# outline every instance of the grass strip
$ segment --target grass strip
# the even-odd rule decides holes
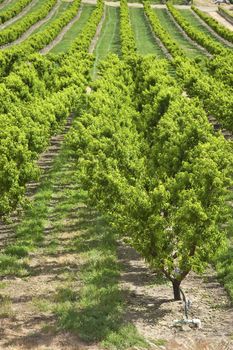
[[[50,52],[51,53],[57,54],[67,52],[71,47],[73,42],[82,31],[83,27],[85,26],[95,7],[94,5],[84,4],[81,13],[79,20],[75,22],[73,26],[69,29],[62,39]]]
[[[227,28],[223,25],[222,25],[216,20],[209,15],[200,10],[194,6],[192,6],[192,10],[203,20],[217,33],[222,37],[232,43],[233,43],[233,32]]]
[[[129,8],[130,17],[135,37],[137,49],[138,53],[143,55],[150,54],[154,54],[158,57],[160,58],[164,58],[164,54],[163,52],[157,43],[154,37],[148,22],[146,18],[144,13],[144,9],[138,8]]]
[[[79,176],[76,170],[72,166],[73,162],[68,158],[65,160],[63,156],[61,176],[59,180],[56,184],[56,188],[63,189],[57,193],[61,199],[53,212],[60,215],[55,215],[53,223],[58,227],[57,234],[61,233],[61,231],[67,232],[71,231],[77,233],[66,244],[64,252],[76,254],[82,262],[78,277],[81,283],[81,289],[75,291],[71,288],[65,288],[61,285],[56,295],[55,302],[52,307],[53,311],[58,319],[57,326],[59,330],[64,330],[73,332],[79,335],[80,339],[88,343],[99,342],[107,349],[127,349],[133,346],[143,346],[144,349],[148,347],[146,341],[138,334],[136,329],[132,324],[124,323],[123,319],[125,308],[122,292],[119,287],[120,267],[117,256],[117,246],[116,237],[114,231],[109,227],[105,218],[100,216],[94,209],[84,204],[88,199],[87,193],[82,190],[81,186],[77,186]],[[72,271],[66,275],[67,280],[71,280],[74,276]],[[69,170],[68,175],[65,169]],[[69,220],[73,217],[73,221]]]
[[[204,24],[202,24],[200,20],[193,14],[191,10],[187,9],[182,9],[184,10],[177,10],[182,16],[192,27],[194,29],[205,35],[205,36],[209,38],[217,44],[227,48],[228,46],[226,45],[221,41],[216,38],[208,29]]]
[[[52,186],[54,181],[57,168],[60,166],[60,158],[56,159],[52,170],[48,174],[38,188],[33,201],[24,214],[23,218],[16,228],[16,233],[14,242],[6,246],[4,250],[0,255],[0,272],[2,276],[12,275],[19,276],[27,276],[30,272],[30,268],[28,264],[28,256],[30,252],[34,251],[37,246],[42,244],[44,237],[44,229],[49,211],[49,204],[53,191]]]
[[[62,16],[65,12],[67,10],[71,7],[71,3],[67,2],[62,2],[59,7],[58,9],[51,19],[38,28],[32,33],[34,34],[40,32],[48,28],[51,24]]]
[[[166,31],[170,33],[171,38],[178,44],[189,58],[201,57],[206,56],[198,48],[187,39],[184,36],[181,31],[177,28],[175,24],[171,18],[167,10],[165,9],[157,9],[153,11],[155,11],[158,18],[162,26]]]
[[[120,11],[118,7],[113,7],[107,6],[106,9],[105,21],[104,21],[99,39],[96,45],[94,52],[95,56],[95,60],[93,69],[92,73],[93,77],[96,77],[99,62],[105,58],[110,53],[114,53],[120,55],[121,52],[120,47],[121,46],[120,39],[120,32],[119,28],[120,24]]]

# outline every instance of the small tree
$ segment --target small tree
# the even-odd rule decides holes
[[[221,224],[225,217],[225,199],[226,189],[230,182],[228,174],[232,160],[230,147],[221,136],[215,136],[204,112],[196,103],[178,95],[176,89],[172,98],[162,98],[156,93],[153,102],[150,94],[150,104],[143,102],[142,110],[144,122],[139,121],[139,115],[135,108],[132,97],[132,84],[129,74],[125,74],[125,65],[114,59],[109,66],[105,65],[106,72],[102,79],[97,82],[97,88],[91,95],[87,113],[78,119],[68,140],[79,160],[78,166],[82,171],[83,182],[88,191],[93,204],[109,216],[112,223],[121,234],[128,237],[130,244],[135,247],[150,264],[154,268],[161,272],[172,282],[175,301],[180,299],[180,284],[191,270],[202,271],[225,237]],[[150,105],[156,106],[157,115],[153,116]],[[165,99],[169,102],[166,108],[159,108],[159,104],[164,104]],[[162,78],[160,84],[162,89],[163,83]]]
[[[115,169],[109,169],[109,173],[101,171],[95,178],[95,194],[97,202],[101,203],[101,207],[111,215],[111,219],[117,230],[128,236],[130,244],[135,247],[150,264],[154,268],[164,274],[172,283],[175,301],[180,299],[180,284],[190,271],[202,272],[211,258],[224,241],[225,235],[221,225],[225,219],[225,189],[229,182],[222,166],[226,166],[226,150],[224,140],[213,138],[213,144],[209,143],[198,146],[190,154],[189,158],[175,175],[159,181],[148,192],[150,177],[146,182],[142,175],[137,180],[134,185],[130,185],[126,178]]]

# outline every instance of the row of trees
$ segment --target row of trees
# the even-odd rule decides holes
[[[88,49],[97,27],[103,13],[103,2],[99,1],[96,9],[87,24],[82,34],[77,40],[67,55],[57,56],[51,55],[44,57],[38,54],[28,55],[33,44],[38,45],[39,36],[35,34],[30,40],[30,44],[24,43],[15,49],[9,50],[1,57],[4,67],[1,78],[0,87],[1,102],[0,111],[0,128],[1,132],[0,139],[1,160],[0,175],[0,217],[6,215],[14,209],[24,199],[25,184],[38,176],[39,172],[35,161],[48,144],[52,134],[56,133],[64,124],[69,114],[78,109],[82,105],[86,87],[89,83],[89,75],[93,62],[93,57],[87,54]],[[64,15],[70,17],[75,15],[80,4],[80,0],[75,0],[68,10]],[[46,29],[46,33],[59,28],[61,17]]]
[[[228,87],[232,88],[233,86],[233,68],[232,64],[233,60],[233,52],[231,53],[227,53],[227,54],[223,52],[221,55],[218,55],[208,62],[207,65],[208,73],[212,76],[213,76],[219,81]]]
[[[161,26],[158,19],[147,1],[144,2],[145,11],[156,34],[161,40],[173,57],[172,63],[175,68],[181,84],[191,97],[198,97],[202,103],[208,115],[212,115],[226,128],[231,131],[233,131],[233,117],[232,113],[233,109],[232,78],[232,70],[230,58],[232,57],[232,52],[229,50],[223,49],[221,53],[215,56],[212,60],[207,63],[205,71],[197,62],[194,62],[186,57],[184,53],[171,38],[168,32],[165,31]],[[183,18],[179,13],[172,5],[168,5],[169,9],[175,17],[178,13],[179,18]],[[212,43],[211,38],[209,43]]]
[[[176,72],[180,78],[185,90],[186,90],[191,97],[197,97],[202,103],[206,111],[209,116],[214,116],[227,130],[233,131],[233,99],[232,88],[225,85],[223,79],[217,79],[209,74],[204,73],[198,66],[187,60],[186,61],[178,60],[177,63],[177,68]]]
[[[33,34],[27,39],[22,43],[18,46],[14,47],[11,51],[15,52],[16,51],[24,51],[28,53],[34,52],[40,50],[51,42],[59,34],[63,27],[64,27],[76,16],[79,9],[81,1],[79,0],[74,0],[65,11],[65,12],[60,15],[52,21],[49,24],[46,28],[38,32]]]
[[[11,42],[17,39],[28,29],[34,24],[43,18],[46,17],[49,12],[55,4],[57,0],[47,0],[46,3],[42,4],[39,8],[39,9],[30,13],[26,15],[20,20],[16,22],[9,27],[6,28],[0,32],[0,45],[6,44]]]
[[[179,285],[191,270],[200,271],[204,268],[213,253],[221,246],[224,236],[221,224],[225,219],[225,199],[226,189],[230,182],[229,171],[232,161],[231,151],[223,137],[215,135],[203,110],[196,100],[191,100],[181,96],[180,88],[169,74],[167,65],[152,58],[131,58],[130,66],[112,55],[103,65],[101,72],[102,78],[92,86],[94,90],[88,102],[87,111],[75,123],[68,137],[68,142],[77,161],[84,187],[88,190],[92,204],[107,215],[117,231],[128,238],[129,243],[140,252],[153,268],[161,272],[173,283],[174,299],[180,299]]]
[[[153,267],[162,273],[172,282],[175,299],[179,299],[179,285],[190,270],[201,271],[225,238],[221,224],[225,219],[225,194],[230,183],[229,172],[232,165],[231,148],[220,135],[215,135],[198,100],[182,96],[182,87],[170,76],[167,63],[149,58],[137,57],[136,47],[129,20],[127,2],[121,1],[121,33],[122,51],[125,61],[111,55],[99,71],[102,78],[93,84],[93,90],[87,102],[87,110],[75,123],[68,137],[68,142],[77,161],[84,187],[89,191],[91,203],[108,215],[112,224],[145,258]],[[43,57],[35,54],[18,63],[18,57],[23,54],[13,50],[5,55],[7,69],[1,78],[0,93],[3,102],[0,108],[0,149],[1,153],[0,180],[0,217],[11,211],[23,197],[25,183],[37,176],[38,172],[34,161],[48,143],[50,137],[65,121],[70,112],[77,109],[83,101],[85,87],[90,83],[88,75],[93,59],[80,50],[88,50],[91,41],[103,12],[103,2],[99,1],[81,36],[76,41],[67,55]],[[173,62],[184,86],[194,95],[205,88],[195,81],[195,75],[203,73],[199,67],[184,59],[176,47],[173,51],[170,45],[170,50],[176,58]],[[166,34],[157,26],[163,39]],[[209,90],[211,80],[207,84]],[[74,6],[80,5],[75,1]]]
[[[84,27],[81,33],[73,43],[71,48],[71,52],[80,51],[88,51],[91,44],[93,38],[96,32],[98,24],[100,22],[104,12],[104,4],[103,0],[97,0],[97,4],[95,9]]]
[[[79,9],[80,5],[80,0],[74,0],[67,10],[58,18],[53,21],[43,30],[31,35],[31,36],[22,43],[4,51],[5,52],[0,52],[0,72],[2,76],[9,74],[14,63],[20,60],[25,60],[28,55],[41,49],[50,43],[60,32],[64,26],[68,24],[77,13]],[[98,24],[103,14],[103,1],[99,0],[97,7],[88,21],[86,25],[83,29],[81,33],[78,37],[74,42],[70,51],[68,55],[78,51],[88,51],[91,41],[95,33]]]
[[[35,179],[39,174],[35,161],[48,144],[52,134],[56,133],[65,122],[69,114],[76,109],[83,100],[82,98],[85,88],[88,83],[88,72],[92,64],[92,59],[81,53],[75,53],[68,58],[54,60],[45,58],[37,54],[28,57],[27,61],[14,64],[10,73],[7,77],[3,78],[0,87],[1,102],[0,113],[0,147],[1,155],[0,160],[1,164],[0,169],[0,217],[6,215],[14,209],[18,203],[23,201],[24,197],[25,185],[28,181]]]
[[[120,5],[120,29],[121,47],[121,51],[124,58],[134,54],[137,51],[134,35],[130,21],[128,5],[127,0],[121,0]]]
[[[184,52],[183,51],[179,46],[171,37],[169,33],[164,29],[159,20],[156,14],[152,9],[148,0],[144,0],[143,3],[145,11],[146,14],[150,22],[152,28],[154,32],[162,42],[172,56],[176,57],[177,56],[184,56]]]
[[[224,50],[228,51],[228,49],[224,48],[224,46],[219,43],[211,38],[200,31],[195,29],[179,12],[171,3],[168,3],[167,6],[168,9],[172,15],[182,28],[183,28],[190,38],[205,48],[212,54],[221,54]]]
[[[7,8],[0,11],[0,23],[3,23],[7,21],[15,16],[21,12],[23,8],[27,6],[31,1],[32,0],[19,0],[16,2],[14,2],[14,4]]]
[[[221,36],[228,41],[233,43],[233,32],[226,27],[222,25],[216,20],[212,17],[200,10],[194,6],[192,6],[192,10],[201,18],[212,28]]]

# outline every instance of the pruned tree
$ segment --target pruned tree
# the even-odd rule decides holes
[[[84,186],[88,190],[92,203],[107,215],[118,232],[127,237],[130,244],[136,248],[155,270],[162,272],[172,283],[175,301],[180,299],[180,284],[192,269],[199,272],[203,270],[213,254],[221,245],[225,237],[221,224],[225,219],[225,194],[230,183],[229,174],[232,159],[230,147],[221,135],[215,135],[204,112],[195,100],[193,101],[179,95],[179,89],[170,89],[175,82],[161,77],[165,70],[163,65],[156,64],[158,68],[153,67],[153,74],[157,74],[161,78],[153,80],[153,85],[147,87],[146,91],[140,91],[144,99],[140,106],[141,115],[137,110],[139,100],[134,95],[136,86],[130,78],[129,67],[112,56],[102,73],[102,78],[97,82],[89,101],[88,112],[79,118],[69,136],[69,142],[79,162]],[[147,80],[144,75],[151,73],[149,69],[141,75],[141,85],[137,84],[137,94],[140,85],[143,90]],[[149,106],[156,106],[154,113]],[[139,115],[145,117],[141,123]],[[163,91],[162,98],[159,91]],[[166,107],[163,101],[167,101]]]

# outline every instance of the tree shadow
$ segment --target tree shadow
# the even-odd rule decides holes
[[[80,220],[76,227],[85,231],[80,235],[74,238],[71,244],[72,249],[80,253],[86,253],[90,254],[93,250],[93,257],[87,263],[82,266],[81,270],[83,282],[85,287],[81,294],[81,303],[73,304],[66,308],[65,306],[58,309],[58,327],[62,329],[77,332],[81,339],[89,344],[106,339],[110,333],[119,331],[125,325],[129,323],[134,323],[140,319],[149,324],[154,324],[169,311],[160,309],[162,304],[172,301],[170,299],[158,298],[142,295],[137,295],[137,307],[133,308],[131,303],[132,297],[131,292],[126,290],[122,291],[119,286],[121,258],[119,263],[115,256],[117,248],[116,238],[104,219],[98,215],[98,213],[87,208],[84,208],[79,214]],[[148,284],[150,280],[147,269],[143,267],[139,267],[134,271],[135,275],[139,276],[138,284]],[[131,256],[127,256],[127,250],[133,248],[125,247],[125,263],[124,268],[130,270],[130,265],[127,261]],[[130,306],[126,317],[124,308]],[[146,277],[144,280],[139,278],[143,272]],[[139,255],[134,252],[139,260]],[[153,308],[150,307],[153,302]],[[95,253],[97,257],[95,260]]]
[[[60,335],[53,326],[52,324],[46,329],[42,328],[30,334],[24,336],[18,337],[11,341],[6,341],[4,345],[8,348],[8,347],[15,346],[20,347],[20,349],[40,349],[41,347],[50,349],[57,348],[57,347],[72,350],[84,350],[84,344],[80,340],[79,336],[66,332],[60,332]],[[1,337],[1,331],[0,334]]]

